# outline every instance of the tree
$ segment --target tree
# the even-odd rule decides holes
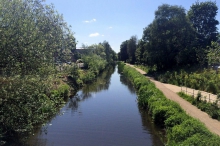
[[[207,53],[208,60],[208,64],[211,65],[220,65],[220,45],[216,42],[211,42],[210,48],[209,46],[208,49],[208,55]]]
[[[102,42],[104,43],[94,44],[86,47],[86,49],[82,49],[85,51],[84,52],[81,56],[84,64],[84,68],[90,70],[93,75],[96,76],[102,71],[103,71],[108,64],[113,64],[116,59],[116,54],[112,49],[108,42],[106,41]],[[93,77],[92,79],[94,79]]]
[[[192,43],[194,39],[193,30],[189,22],[186,17],[185,9],[180,6],[173,6],[166,4],[162,4],[164,5],[159,6],[157,11],[155,13],[155,18],[153,22],[144,29],[142,40],[145,42],[145,49],[146,47],[145,56],[145,60],[148,65],[152,66],[156,65],[158,69],[170,68],[174,66],[181,65],[192,62],[194,62],[193,58],[195,58],[195,51],[191,49]],[[188,56],[193,56],[189,60]]]
[[[127,49],[128,59],[129,63],[134,64],[136,60],[135,56],[135,52],[137,47],[137,36],[131,36],[131,37],[128,41],[127,45]]]
[[[144,55],[145,57],[145,49],[144,44],[145,44],[143,40],[141,40],[143,39],[139,40],[136,51],[135,52],[136,63],[139,64],[144,63],[145,65]]]
[[[128,41],[126,41],[122,42],[122,44],[120,46],[120,54],[119,52],[120,56],[121,57],[119,57],[121,61],[122,61],[126,62],[128,59],[127,47]]]
[[[106,61],[109,63],[115,63],[113,62],[117,60],[117,55],[116,54],[112,49],[110,45],[107,41],[103,41],[102,46],[103,44],[105,54],[106,56]]]
[[[201,46],[201,48],[205,48],[210,45],[212,41],[217,41],[217,34],[218,36],[217,27],[216,27],[219,23],[217,19],[216,21],[216,17],[218,10],[218,6],[217,8],[216,2],[209,1],[205,2],[201,2],[197,1],[196,3],[191,6],[189,11],[188,12],[188,17],[192,24],[196,32],[197,39],[198,43],[198,46]]]
[[[8,1],[0,1],[0,35],[1,39],[0,46],[0,68],[5,74],[10,75],[21,74],[23,75],[35,73],[43,67],[53,64],[56,58],[62,58],[62,56],[67,49],[74,49],[76,44],[75,39],[69,28],[61,15],[56,12],[53,5],[44,5],[42,0],[12,0]]]
[[[118,54],[121,61],[127,62],[133,64],[136,62],[136,58],[135,54],[137,47],[137,36],[131,36],[131,38],[130,39],[123,42],[122,43],[120,46],[120,50],[119,54]]]

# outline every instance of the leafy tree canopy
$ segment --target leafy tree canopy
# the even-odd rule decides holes
[[[205,48],[211,44],[211,41],[217,41],[217,34],[218,36],[217,27],[216,27],[219,23],[219,21],[215,19],[218,11],[218,6],[217,8],[216,2],[209,1],[205,2],[200,2],[198,1],[194,4],[193,4],[188,12],[188,17],[192,24],[194,28],[197,33],[198,44]]]
[[[8,75],[13,74],[21,74],[23,75],[38,72],[38,70],[44,66],[47,66],[53,64],[56,58],[61,59],[66,49],[75,49],[76,42],[72,32],[63,19],[62,15],[58,14],[54,9],[54,5],[47,5],[43,4],[43,0],[9,0],[5,1],[1,0],[0,3],[0,35],[1,39],[0,44],[0,69],[3,73]]]
[[[185,9],[180,6],[173,6],[166,4],[162,4],[164,5],[159,6],[157,11],[155,13],[155,18],[153,22],[149,26],[144,29],[143,36],[142,40],[146,43],[145,57],[146,63],[151,66],[156,65],[159,69],[168,68],[188,62],[187,56],[186,56],[190,51],[193,56],[192,50],[190,50],[193,38],[193,31],[189,22],[186,17]]]

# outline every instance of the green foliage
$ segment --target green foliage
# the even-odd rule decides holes
[[[126,62],[127,61],[129,57],[128,56],[127,48],[128,40],[125,40],[127,41],[122,42],[120,46],[120,51],[118,55],[119,60],[122,61]]]
[[[147,108],[149,112],[153,118],[155,123],[162,127],[163,127],[167,130],[167,134],[168,142],[166,145],[199,145],[197,146],[204,145],[218,145],[220,141],[220,138],[208,131],[203,124],[189,116],[183,111],[179,105],[165,98],[161,91],[158,90],[153,83],[152,83],[134,69],[124,65],[121,61],[118,66],[120,71],[121,72],[132,81],[134,85],[138,92],[138,105],[143,108]],[[201,140],[202,137],[206,137]],[[214,141],[210,141],[211,138]]]
[[[94,80],[96,76],[93,72],[89,71],[85,73],[82,77],[83,84],[84,83],[89,83],[90,81],[90,83]]]
[[[185,119],[181,124],[174,126],[171,130],[171,127],[168,131],[168,136],[169,142],[167,143],[176,143],[176,145],[180,145],[185,143],[184,141],[190,138],[194,135],[206,135],[206,136],[211,138],[216,137],[208,131],[203,124],[202,124],[197,120],[190,118],[189,119]],[[198,139],[195,139],[200,141],[196,141],[197,144],[204,143],[209,143],[209,139],[206,139],[206,141],[202,141],[202,142]],[[217,144],[217,142],[213,142],[213,144]],[[192,143],[189,143],[189,145],[192,145]],[[218,142],[220,139],[220,138],[217,139],[219,139]]]
[[[72,82],[74,82],[73,86],[76,85],[79,87],[83,86],[83,84],[88,83],[90,83],[95,80],[96,77],[105,69],[107,65],[112,64],[117,60],[116,54],[112,49],[108,42],[106,41],[102,42],[104,43],[95,44],[90,46],[85,46],[83,43],[84,53],[79,56],[82,57],[78,60],[80,60],[84,63],[84,67],[81,69],[78,68],[77,65],[72,65],[74,66],[70,67],[69,78],[71,81]]]
[[[200,99],[202,98],[200,91],[198,94],[195,99],[194,97],[184,94],[186,93],[180,92],[179,91],[178,95],[186,100],[192,104],[196,106],[200,109],[205,112],[209,115],[214,119],[216,119],[220,120],[220,109],[217,104],[218,103],[209,103]]]
[[[200,71],[194,72],[196,71],[188,73],[189,71],[187,72],[183,70],[177,71],[167,71],[164,73],[161,72],[161,73],[154,77],[157,79],[162,82],[167,83],[168,83],[180,86],[187,86],[187,87],[199,90],[206,91],[211,93],[216,94],[220,92],[220,86],[219,81],[220,83],[220,76],[213,70],[209,69],[205,69]]]
[[[18,75],[16,74],[24,75],[36,73],[43,67],[47,68],[53,64],[55,60],[64,58],[65,51],[75,48],[75,39],[69,28],[61,15],[54,10],[54,6],[51,6],[43,4],[42,0],[27,0],[23,1],[19,0],[14,0],[12,1],[0,1],[0,31],[1,31],[0,35],[1,39],[0,48],[0,66],[1,74],[8,76],[11,75]]]
[[[185,140],[181,143],[181,146],[187,146],[191,145],[196,146],[205,146],[210,145],[217,146],[218,144],[219,142],[220,144],[219,137],[216,135],[211,137],[211,138],[204,134],[198,133],[200,134],[195,134]]]
[[[51,79],[45,80],[41,80],[41,78],[31,77],[24,78],[1,78],[0,86],[1,112],[0,110],[1,119],[0,123],[2,132],[1,135],[3,135],[3,140],[7,140],[14,139],[12,140],[19,139],[24,140],[28,134],[32,132],[35,126],[41,124],[50,117],[55,114],[60,106],[64,102],[63,98],[68,96],[69,90],[69,86],[62,84],[56,84],[56,89],[52,89],[54,85]]]
[[[130,39],[123,42],[122,43],[120,47],[120,51],[119,56],[120,60],[126,62],[133,64],[136,62],[136,58],[135,54],[137,47],[137,36],[131,36],[131,38]],[[140,51],[139,54],[141,53]]]
[[[115,63],[113,62],[117,60],[117,56],[115,52],[114,53],[114,49],[113,51],[110,45],[107,41],[103,41],[103,43],[101,44],[104,48],[104,52],[106,57],[105,60],[110,64],[114,63],[113,64]]]
[[[178,65],[178,66],[187,64],[195,62],[194,57],[195,59],[195,51],[192,46],[194,37],[193,29],[190,24],[186,17],[185,10],[182,6],[173,6],[166,4],[162,4],[164,5],[159,6],[157,11],[155,11],[155,18],[153,22],[144,29],[142,40],[146,43],[143,45],[144,47],[142,54],[145,54],[144,58],[145,62],[143,62],[149,66],[153,66],[156,65],[158,70],[163,69],[171,68]]]
[[[218,42],[211,42],[211,46],[209,48],[208,55],[207,53],[208,61],[209,66],[210,65],[215,65],[213,66],[217,65],[216,66],[220,64],[220,46]],[[217,71],[217,68],[216,69]]]
[[[216,19],[218,8],[215,2],[210,1],[204,2],[197,2],[191,6],[190,10],[186,14],[186,10],[181,6],[172,5],[166,4],[161,4],[155,12],[155,17],[151,24],[150,24],[144,29],[142,39],[138,41],[138,44],[131,47],[131,39],[123,42],[120,47],[120,51],[118,54],[120,60],[126,62],[130,63],[134,63],[133,59],[135,54],[135,63],[147,65],[151,67],[156,66],[157,70],[165,70],[176,67],[185,66],[192,66],[198,64],[202,67],[207,65],[207,63],[219,63],[218,49],[209,49],[212,48],[219,48],[218,43],[211,43],[212,41],[216,41],[218,40],[217,36],[218,34],[216,26],[220,23]],[[135,48],[133,50],[130,48]]]
[[[174,127],[174,126],[182,124],[183,121],[189,117],[184,113],[182,112],[175,112],[174,114],[169,116],[164,122],[165,123],[165,127],[167,127],[167,129]]]
[[[84,64],[85,68],[88,69],[92,72],[93,72],[95,76],[99,74],[100,71],[104,70],[105,66],[106,68],[107,63],[108,62],[99,56],[95,54],[92,54],[88,56],[84,56],[82,57]]]
[[[189,11],[188,12],[188,17],[191,23],[196,31],[197,36],[198,46],[200,46],[204,49],[211,44],[212,41],[217,41],[217,34],[218,36],[217,27],[216,27],[219,23],[217,19],[216,21],[216,16],[218,11],[218,7],[216,4],[216,2],[212,1],[201,2],[197,1],[191,6]]]
[[[147,66],[141,65],[135,65],[135,67],[139,68],[147,73],[153,70],[153,68]]]

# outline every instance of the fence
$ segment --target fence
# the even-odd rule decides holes
[[[202,100],[213,103],[216,102],[220,105],[220,101],[217,99],[217,95],[209,93],[202,91],[197,90],[185,87],[181,87],[181,92],[185,93],[185,94],[193,96],[195,99],[200,91],[202,98],[201,96],[201,100]]]

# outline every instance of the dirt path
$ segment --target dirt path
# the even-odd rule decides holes
[[[209,116],[207,113],[203,112],[199,109],[177,95],[176,92],[180,92],[177,90],[179,90],[182,88],[177,86],[168,84],[164,84],[160,82],[156,81],[149,77],[146,78],[149,78],[154,84],[155,82],[156,87],[163,92],[164,95],[169,99],[176,102],[177,103],[185,110],[187,114],[195,118],[196,119],[200,120],[210,131],[220,136],[220,122],[209,117]],[[135,69],[140,72],[141,74],[145,74],[147,73],[142,70],[137,68]],[[126,64],[128,65],[134,68],[136,68],[132,65]]]

